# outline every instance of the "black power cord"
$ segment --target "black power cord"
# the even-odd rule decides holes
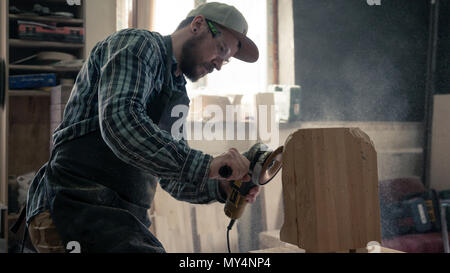
[[[227,241],[228,253],[232,254],[231,253],[230,246],[229,236],[229,233],[233,226],[236,220],[234,219],[232,219],[229,224],[227,228]]]

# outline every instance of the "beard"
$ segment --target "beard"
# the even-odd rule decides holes
[[[200,65],[198,56],[201,56],[198,46],[206,37],[208,33],[205,33],[197,37],[193,37],[186,41],[182,47],[182,51],[180,63],[180,68],[182,72],[187,78],[193,82],[195,82],[199,80],[201,76],[197,69]]]

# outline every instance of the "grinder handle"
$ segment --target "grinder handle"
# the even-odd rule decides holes
[[[231,184],[232,190],[230,194],[227,199],[224,209],[225,214],[230,218],[235,220],[239,219],[242,215],[244,211],[247,204],[245,197],[253,187],[257,186],[250,182],[242,182],[242,180],[238,180],[230,182]]]
[[[246,196],[252,188],[256,187],[258,185],[253,184],[250,180],[249,182],[242,182],[241,186],[239,188],[239,192],[242,196]],[[233,186],[232,187],[233,189]]]

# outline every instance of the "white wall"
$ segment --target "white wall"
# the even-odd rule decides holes
[[[86,17],[85,34],[86,43],[85,54],[86,58],[88,58],[90,52],[95,45],[97,43],[116,31],[116,5],[117,7],[116,0],[89,0],[84,2],[85,4]]]

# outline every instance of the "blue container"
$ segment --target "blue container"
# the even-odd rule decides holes
[[[56,75],[52,73],[47,74],[37,74],[21,75],[9,76],[9,89],[13,90],[16,89],[35,89],[45,87],[49,87],[56,86]]]

